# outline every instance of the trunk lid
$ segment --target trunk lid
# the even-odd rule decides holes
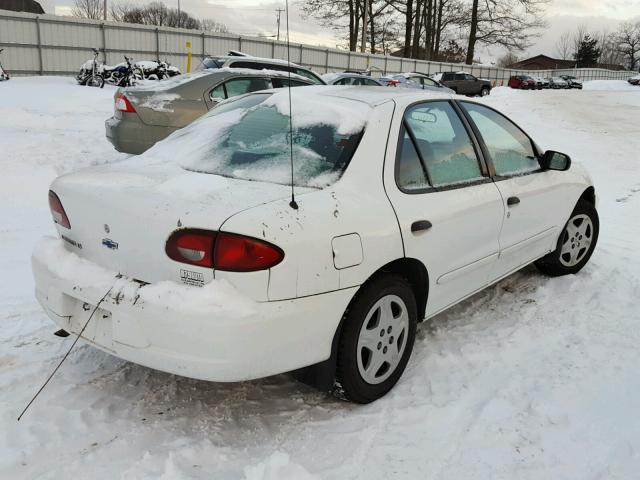
[[[179,93],[171,91],[139,90],[131,91],[126,90],[122,92],[131,103],[142,122],[148,125],[157,126],[163,126],[181,128],[187,125],[208,112],[207,107],[202,97],[198,99],[186,98]]]
[[[68,249],[105,268],[145,282],[168,280],[180,281],[182,270],[199,271],[205,282],[213,277],[213,270],[179,263],[168,258],[165,252],[165,242],[172,232],[180,228],[197,228],[218,231],[225,220],[234,214],[252,207],[290,196],[290,187],[283,185],[226,178],[219,176],[188,171],[174,165],[132,166],[125,167],[112,166],[91,168],[59,177],[50,188],[59,196],[70,222],[70,229],[56,225]]]

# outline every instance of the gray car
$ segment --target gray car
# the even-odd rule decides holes
[[[115,114],[105,122],[106,136],[118,151],[135,154],[140,154],[175,131],[184,127],[207,112],[221,102],[229,98],[256,91],[274,88],[305,86],[314,84],[308,78],[286,72],[265,70],[258,71],[237,70],[225,68],[211,71],[205,70],[142,86],[118,89],[115,95]]]
[[[435,74],[433,77],[444,85],[453,90],[458,94],[472,96],[477,95],[484,96],[489,95],[492,88],[492,84],[491,81],[484,79],[480,79],[468,73],[462,71],[460,72],[443,72]]]
[[[369,76],[356,73],[343,72],[339,73],[329,73],[322,75],[322,79],[329,85],[341,85],[364,86],[384,86],[384,84],[377,80]]]

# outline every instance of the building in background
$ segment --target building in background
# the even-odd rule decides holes
[[[509,68],[527,70],[561,70],[572,69],[576,67],[576,60],[568,60],[556,59],[543,55],[538,55],[527,59],[524,59],[509,65]],[[619,71],[626,69],[621,65],[597,63],[594,67],[603,69]]]
[[[37,1],[33,0],[0,0],[0,10],[8,10],[18,12],[25,12],[39,14],[43,14],[45,13],[41,5]]]

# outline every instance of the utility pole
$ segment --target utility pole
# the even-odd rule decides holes
[[[107,19],[107,0],[104,0],[103,7],[103,20],[106,21]]]
[[[285,11],[285,10],[281,8],[277,8],[279,9],[276,9],[277,15],[277,41],[281,40],[280,39],[280,29],[281,17],[281,13]]]
[[[180,28],[181,24],[181,13],[180,4],[180,0],[178,0],[177,3],[178,18],[177,21],[177,27]]]
[[[365,53],[366,49],[366,38],[368,15],[368,6],[369,0],[364,0],[363,26],[361,44],[361,53]]]

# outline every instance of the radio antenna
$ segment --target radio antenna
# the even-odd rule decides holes
[[[289,11],[288,0],[286,0],[286,25],[287,33],[286,38],[287,44],[288,88],[289,110],[289,144],[290,156],[291,178],[291,200],[289,205],[292,209],[297,210],[299,206],[295,200],[294,185],[294,174],[293,151],[293,134],[292,111],[291,80],[291,71],[290,48],[289,23]]]
[[[19,415],[16,421],[20,421],[23,416],[36,399],[44,389],[65,361],[80,338],[83,334],[89,323],[98,309],[113,289],[113,284],[104,295],[97,303],[91,312],[87,320],[69,348],[63,357],[40,388]],[[120,276],[116,277],[120,279]]]

